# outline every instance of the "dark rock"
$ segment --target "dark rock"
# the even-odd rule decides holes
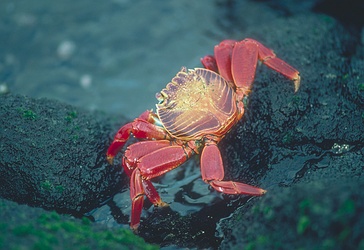
[[[265,197],[254,199],[234,212],[232,217],[222,220],[219,226],[222,240],[221,249],[239,249],[243,246],[247,249],[290,249],[303,248],[356,249],[364,246],[362,231],[364,226],[359,216],[363,206],[360,191],[363,185],[362,173],[364,162],[364,111],[363,107],[364,51],[359,32],[328,16],[308,11],[290,16],[278,16],[271,22],[254,28],[248,27],[246,31],[258,37],[262,36],[262,31],[269,42],[268,46],[275,49],[278,57],[283,53],[284,59],[298,69],[301,74],[301,89],[293,95],[293,84],[263,67],[259,67],[253,90],[249,97],[246,112],[242,122],[220,143],[229,178],[260,186],[268,191]],[[354,211],[349,215],[338,214],[349,205]],[[306,211],[299,207],[306,201],[310,202]],[[275,217],[270,221],[271,214]],[[245,19],[241,16],[241,23]]]
[[[361,191],[364,187],[364,180],[354,182],[350,179],[332,180],[318,181],[295,185],[289,188],[274,188],[262,198],[253,200],[241,207],[229,218],[221,221],[219,230],[223,239],[220,249],[319,249],[364,249],[364,220],[362,214],[364,207],[364,195]]]
[[[1,157],[0,162],[0,196],[20,203],[55,210],[62,213],[81,214],[99,206],[103,202],[122,188],[121,168],[115,168],[108,165],[105,160],[105,151],[110,141],[110,133],[117,127],[110,123],[111,118],[103,114],[86,112],[78,108],[55,101],[46,99],[33,99],[22,96],[6,95],[0,95],[0,117],[1,121],[0,138]]]
[[[231,176],[252,183],[256,183],[257,177],[264,175],[263,188],[283,182],[289,184],[302,175],[306,163],[311,162],[327,161],[327,157],[338,155],[351,151],[358,151],[364,146],[364,130],[362,101],[364,93],[361,89],[361,81],[364,77],[364,73],[360,69],[363,65],[363,50],[338,22],[327,17],[308,14],[304,16],[298,16],[284,20],[288,28],[283,28],[290,34],[289,38],[277,42],[277,46],[274,46],[274,37],[272,47],[279,47],[278,43],[296,53],[289,52],[286,61],[292,60],[294,66],[300,70],[302,79],[300,91],[293,93],[293,83],[262,67],[258,71],[252,93],[249,97],[246,112],[242,121],[226,138],[220,145],[224,153],[226,165],[231,171]],[[357,53],[348,57],[345,52],[348,45],[355,43]],[[318,23],[316,35],[310,35],[309,30]],[[304,46],[299,42],[302,31],[306,35]],[[293,27],[298,27],[300,23],[300,32],[293,32]],[[251,166],[245,169],[235,166]],[[278,23],[283,20],[278,19]]]

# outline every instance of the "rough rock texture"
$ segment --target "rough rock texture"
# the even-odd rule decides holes
[[[324,161],[334,161],[345,153],[359,155],[351,160],[358,167],[364,140],[363,105],[364,96],[363,85],[364,72],[363,47],[355,36],[351,36],[348,30],[338,22],[327,16],[308,13],[287,18],[278,18],[265,29],[269,30],[276,26],[281,27],[275,36],[269,37],[278,55],[284,55],[284,59],[300,70],[301,76],[301,89],[293,95],[293,84],[262,66],[258,70],[256,80],[251,94],[248,99],[248,103],[245,115],[242,122],[232,131],[220,145],[225,151],[224,155],[234,177],[239,176],[248,180],[253,177],[256,181],[257,174],[265,174],[260,183],[266,186],[282,183],[289,184],[303,175],[302,170],[306,169],[313,163],[328,166]],[[249,166],[253,169],[236,168],[236,164],[243,166]],[[360,169],[355,169],[352,174],[360,176]]]
[[[25,97],[8,94],[0,96],[0,149],[1,153],[0,164],[0,196],[17,202],[54,210],[64,213],[81,214],[98,206],[121,188],[121,173],[119,168],[110,167],[106,162],[104,156],[107,144],[110,140],[109,133],[113,127],[106,115],[86,112],[78,108],[55,101],[44,99],[37,100]]]
[[[364,249],[364,219],[362,215],[364,208],[364,197],[362,190],[364,186],[363,180],[352,185],[352,180],[342,178],[339,182],[335,179],[310,182],[310,184],[298,184],[288,188],[274,188],[258,201],[251,202],[236,210],[232,216],[227,219],[221,220],[220,227],[220,232],[224,239],[219,249],[336,249]]]
[[[275,50],[279,57],[283,51],[284,59],[300,70],[302,79],[300,91],[292,95],[292,84],[273,73],[267,71],[263,68],[259,69],[243,122],[227,136],[220,146],[224,151],[223,155],[231,178],[258,185],[268,190],[266,197],[254,199],[239,209],[229,218],[221,221],[219,226],[222,240],[222,249],[295,249],[363,249],[363,221],[359,219],[364,207],[360,192],[363,186],[364,146],[364,84],[364,53],[363,40],[356,25],[341,22],[332,17],[303,10],[296,14],[289,8],[282,9],[287,15],[276,18],[261,28],[254,26],[259,37],[264,30],[264,36]],[[240,16],[239,23],[246,21],[244,16]],[[239,13],[240,7],[233,10]]]

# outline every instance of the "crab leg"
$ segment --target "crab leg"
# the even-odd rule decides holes
[[[300,85],[300,79],[299,72],[294,68],[282,60],[276,57],[275,53],[271,50],[255,40],[247,38],[241,41],[229,40],[224,40],[214,48],[214,56],[208,55],[201,59],[201,62],[205,68],[218,72],[223,78],[229,82],[235,82],[236,86],[240,89],[240,95],[244,95],[248,94],[254,79],[258,59],[259,60],[272,69],[280,73],[289,79],[294,81],[295,87],[295,92],[297,91]]]
[[[230,82],[233,82],[233,78],[231,70],[231,60],[233,49],[237,41],[233,40],[223,40],[219,45],[215,46],[214,50],[214,54],[217,59],[217,64],[219,72],[220,75],[226,80]]]
[[[179,166],[187,160],[192,155],[194,151],[190,148],[184,147],[177,145],[170,145],[172,146],[165,147],[157,150],[140,158],[138,161],[137,168],[140,169],[141,175],[147,180],[157,177],[164,174],[169,171]]]
[[[136,167],[140,158],[157,150],[171,145],[171,142],[167,140],[160,140],[158,141],[142,141],[132,144],[126,148],[123,159],[123,166],[126,173],[127,173],[130,177],[132,172]]]
[[[201,155],[201,169],[202,179],[209,184],[216,190],[223,193],[228,194],[238,194],[257,195],[255,196],[263,195],[266,191],[260,188],[256,187],[246,184],[238,182],[228,181],[221,181],[224,177],[224,169],[220,152],[215,142],[214,141],[210,141],[206,143]]]
[[[126,124],[122,127],[119,130],[116,134],[112,143],[109,147],[107,153],[107,159],[111,165],[115,156],[123,147],[132,133],[136,138],[143,139],[154,139],[158,140],[170,138],[169,137],[168,133],[161,127],[155,124],[156,115],[150,111],[146,111],[137,118],[132,122]]]
[[[299,72],[291,66],[282,60],[276,57],[273,51],[264,46],[260,43],[252,39],[246,39],[236,43],[233,50],[232,56],[231,71],[236,85],[238,89],[237,92],[241,92],[244,95],[248,93],[254,80],[257,62],[259,58],[262,62],[266,65],[289,79],[294,81],[295,87],[295,91],[297,91],[299,87],[300,83],[300,79]]]
[[[131,218],[130,225],[131,229],[136,231],[140,223],[140,219],[143,207],[144,201],[144,195],[146,195],[151,202],[156,206],[161,207],[168,206],[168,204],[162,201],[158,193],[155,188],[152,184],[150,180],[146,180],[141,176],[139,168],[132,172],[130,182],[130,195],[132,202]]]
[[[140,172],[137,168],[136,170],[132,172],[130,182],[130,197],[132,202],[131,217],[130,225],[131,229],[136,230],[138,227],[140,223],[140,218],[144,202],[144,190],[142,182],[142,179],[140,175]]]
[[[231,57],[236,40],[225,40],[221,42],[219,43],[221,44],[216,45],[214,49],[214,56],[208,55],[201,59],[201,63],[205,66],[204,67],[218,73],[226,80],[230,82],[233,82],[233,77],[231,71]]]
[[[190,148],[177,145],[170,145],[170,141],[165,140],[163,141],[148,141],[136,143],[130,146],[134,149],[125,153],[126,162],[132,164],[131,171],[130,190],[130,194],[132,202],[132,210],[130,227],[135,230],[138,228],[144,200],[144,195],[146,195],[151,202],[156,206],[162,207],[169,205],[162,201],[158,193],[152,184],[150,179],[161,175],[177,167],[183,163],[195,152]]]

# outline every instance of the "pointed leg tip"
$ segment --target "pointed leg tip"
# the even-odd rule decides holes
[[[260,189],[260,195],[264,195],[267,191],[268,190]]]
[[[158,207],[162,207],[160,208],[165,207],[169,207],[169,204],[165,202],[164,203],[161,199],[160,203],[159,201],[158,204],[155,205]]]
[[[294,79],[295,94],[297,92],[300,86],[300,78],[299,74],[296,79]]]
[[[134,225],[130,225],[130,229],[136,234],[138,234],[138,230],[140,223]]]
[[[110,165],[113,165],[113,161],[114,157],[110,155],[107,155],[107,160]]]

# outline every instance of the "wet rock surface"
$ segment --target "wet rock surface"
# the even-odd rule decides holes
[[[257,185],[269,191],[265,196],[251,199],[245,196],[230,196],[218,194],[200,180],[198,157],[191,160],[180,168],[155,181],[158,190],[164,200],[170,204],[169,208],[155,209],[146,201],[138,234],[148,242],[155,243],[166,248],[191,248],[254,249],[331,248],[356,249],[363,246],[363,222],[360,216],[363,210],[363,198],[359,191],[363,188],[364,144],[364,30],[356,14],[363,6],[353,1],[350,10],[354,15],[338,13],[325,1],[270,1],[218,1],[214,3],[216,30],[209,33],[213,40],[254,38],[275,51],[278,56],[299,70],[301,74],[301,86],[298,92],[294,93],[293,83],[262,65],[258,67],[255,81],[251,94],[246,100],[245,116],[219,144],[226,170],[226,179]],[[98,224],[105,224],[110,228],[127,227],[130,211],[130,203],[127,179],[122,175],[117,160],[114,168],[107,166],[104,155],[111,137],[125,120],[83,111],[54,101],[36,100],[10,95],[0,97],[2,126],[7,130],[1,130],[1,175],[1,196],[18,202],[63,212],[76,213],[85,213]],[[105,200],[107,204],[97,207]]]

